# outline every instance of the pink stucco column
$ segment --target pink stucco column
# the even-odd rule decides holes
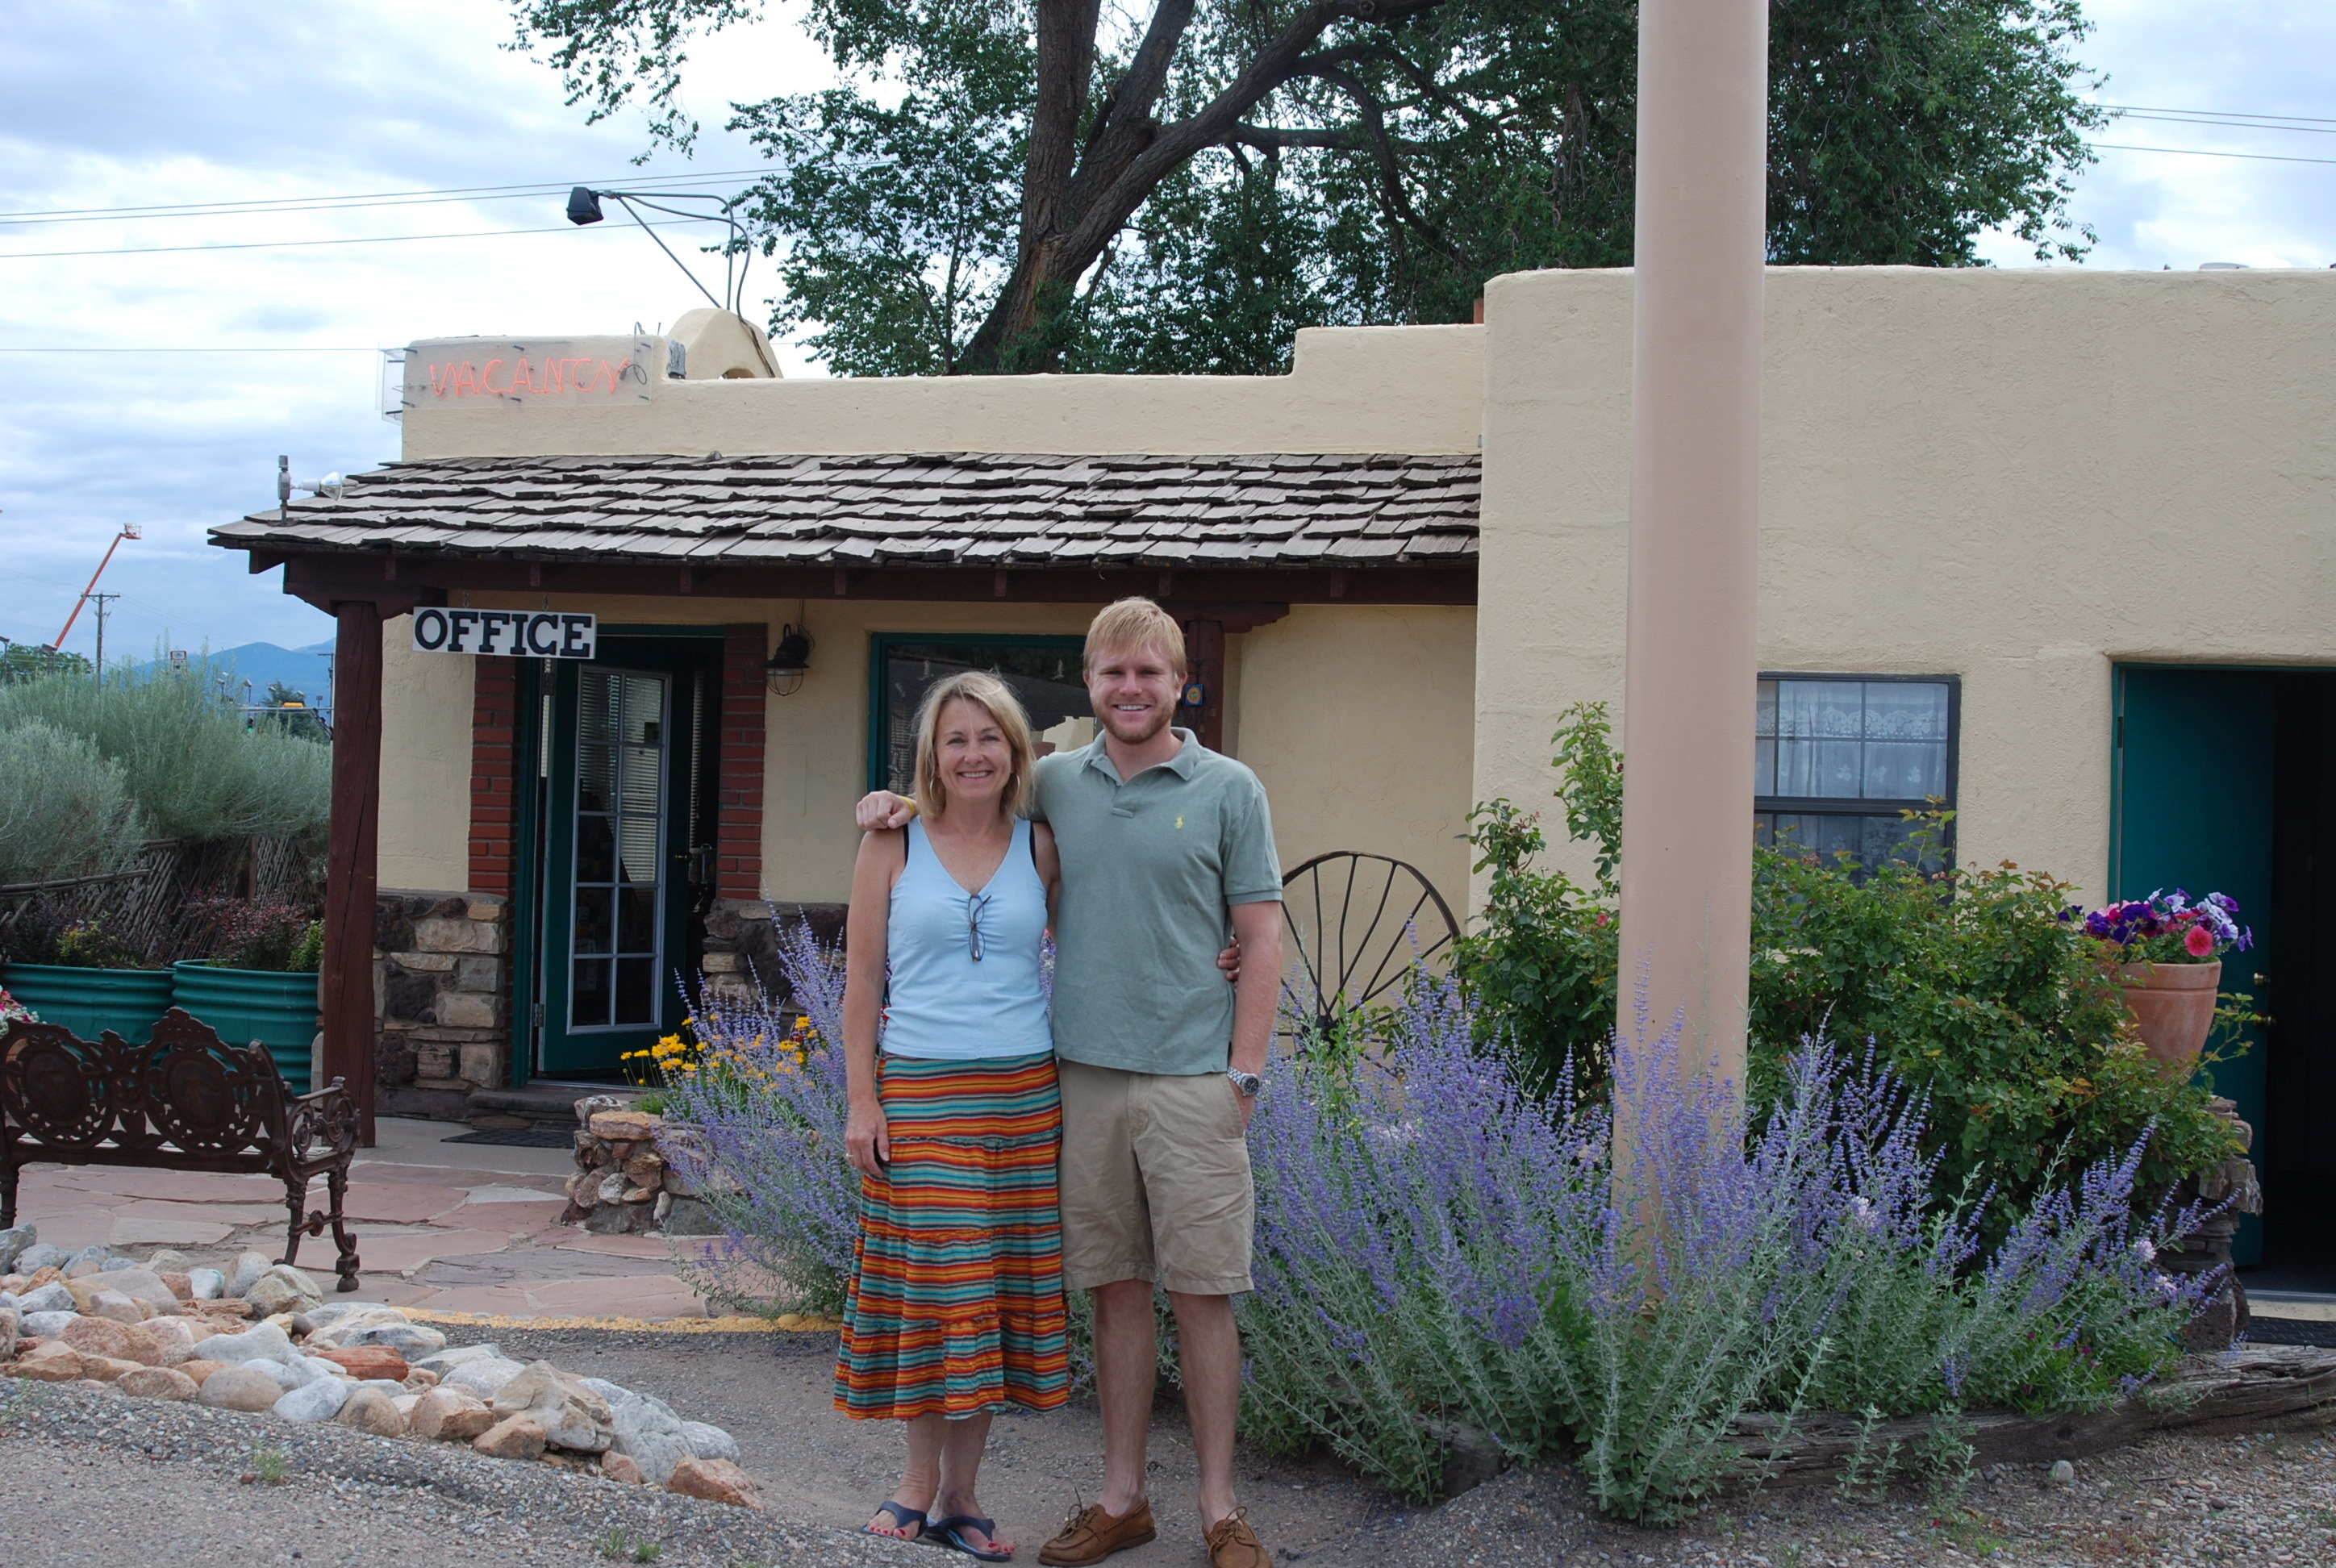
[[[1751,863],[1767,98],[1767,0],[1643,0],[1640,10],[1628,625],[1623,729],[1626,770],[1621,882],[1623,1030],[1637,1023],[1633,979],[1643,965],[1655,1028],[1683,1014],[1688,1056],[1742,1082]]]

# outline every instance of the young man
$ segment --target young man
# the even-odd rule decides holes
[[[1281,969],[1280,878],[1265,794],[1254,773],[1170,725],[1187,670],[1182,628],[1156,603],[1131,598],[1103,609],[1087,632],[1085,674],[1101,734],[1089,746],[1040,759],[1036,814],[1053,827],[1062,867],[1051,1027],[1061,1076],[1064,1128],[1060,1169],[1066,1286],[1094,1291],[1098,1392],[1104,1421],[1105,1475],[1097,1502],[1080,1507],[1039,1556],[1049,1568],[1077,1568],[1156,1536],[1145,1488],[1145,1455],[1155,1370],[1153,1286],[1166,1290],[1177,1319],[1183,1378],[1200,1472],[1200,1516],[1213,1568],[1271,1568],[1234,1495],[1232,1461],[1241,1360],[1231,1296],[1251,1290],[1253,1193],[1245,1137],[1266,1063]],[[914,805],[881,791],[860,803],[861,827],[899,826]],[[1242,951],[1239,981],[1228,989],[1217,968],[1228,920]]]

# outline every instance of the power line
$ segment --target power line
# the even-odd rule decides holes
[[[281,211],[328,210],[375,205],[413,205],[455,201],[514,199],[567,192],[578,180],[464,188],[450,188],[237,201],[200,202],[110,208],[0,212],[0,225],[137,219],[164,218],[265,214]],[[628,176],[607,181],[585,181],[597,190],[600,184],[637,188],[663,188],[722,180],[755,177],[771,172],[767,168],[733,170],[714,170],[660,176]]]
[[[564,225],[546,228],[413,235],[404,235],[159,247],[141,247],[78,250],[31,252],[0,252],[0,260],[109,256],[179,254],[200,252],[320,247],[574,233],[580,231],[574,227]],[[658,219],[654,226],[662,227],[686,223],[723,221],[716,218],[696,219]]]
[[[2310,164],[2336,165],[2336,158],[2315,158],[2289,155],[2276,155],[2132,144],[2095,142],[2088,144],[2096,149],[2262,161]]]
[[[2249,112],[2178,109],[2156,106],[2138,106],[2101,103],[2095,106],[2122,114],[2139,116],[2165,116],[2212,122],[2249,123],[2264,122],[2267,128],[2281,125],[2336,127],[2336,119],[2315,117],[2259,114]]]

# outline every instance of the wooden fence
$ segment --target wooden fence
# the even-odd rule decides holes
[[[308,847],[294,838],[254,838],[215,841],[149,841],[130,870],[105,875],[0,886],[0,954],[17,956],[70,925],[94,920],[129,955],[149,965],[211,955],[216,940],[204,902],[223,897],[311,902],[321,894],[321,870]]]

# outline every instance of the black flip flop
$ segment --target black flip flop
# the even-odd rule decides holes
[[[984,1562],[1010,1562],[1013,1556],[1011,1552],[977,1547],[966,1539],[962,1532],[968,1526],[977,1529],[994,1542],[996,1537],[995,1523],[993,1519],[965,1515],[953,1515],[932,1523],[927,1528],[945,1545]]]
[[[889,1534],[873,1527],[872,1524],[861,1526],[860,1533],[884,1539],[901,1541],[905,1544],[917,1544],[924,1541],[932,1527],[929,1525],[925,1512],[908,1508],[893,1501],[888,1500],[879,1505],[878,1514],[890,1514],[896,1524],[904,1528],[913,1525],[919,1534],[906,1538]]]

